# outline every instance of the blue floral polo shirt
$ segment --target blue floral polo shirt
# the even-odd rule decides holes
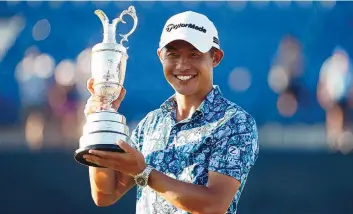
[[[232,214],[236,213],[238,201],[247,179],[248,174],[251,168],[254,164],[257,158],[259,150],[258,141],[258,133],[255,121],[251,115],[250,115],[240,107],[223,97],[218,86],[214,86],[213,89],[191,117],[179,122],[176,121],[176,103],[173,96],[163,103],[160,108],[147,114],[132,132],[131,141],[135,148],[142,152],[145,157],[147,163],[159,171],[175,179],[182,181],[200,185],[207,185],[208,177],[208,171],[213,171],[230,176],[240,181],[241,185],[239,190],[234,197],[226,214]],[[142,188],[138,187],[137,194],[136,214],[185,214],[186,212],[177,208],[157,194],[154,190],[149,187]]]

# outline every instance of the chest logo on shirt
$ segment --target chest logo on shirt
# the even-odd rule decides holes
[[[239,156],[240,152],[238,148],[235,146],[230,146],[228,149],[229,154],[235,156]]]

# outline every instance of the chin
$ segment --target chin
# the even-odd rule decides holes
[[[195,94],[197,91],[195,87],[188,87],[182,86],[180,87],[175,87],[175,91],[176,91],[180,94],[185,96],[189,96]]]

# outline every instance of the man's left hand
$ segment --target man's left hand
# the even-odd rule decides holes
[[[125,151],[125,153],[111,152],[106,151],[90,150],[89,154],[82,156],[89,162],[94,163],[100,166],[112,169],[129,175],[134,176],[142,172],[146,167],[145,160],[143,154],[131,146],[127,143],[121,140],[116,144]]]

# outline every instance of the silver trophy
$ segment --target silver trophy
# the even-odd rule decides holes
[[[138,20],[135,9],[132,5],[128,9],[123,11],[118,18],[115,18],[111,24],[105,13],[99,9],[94,12],[100,19],[103,25],[104,34],[103,37],[103,42],[97,44],[92,48],[91,57],[91,70],[94,81],[93,87],[95,92],[95,98],[106,104],[111,105],[111,103],[119,97],[125,77],[127,58],[128,60],[127,49],[129,48],[123,46],[123,42],[128,41],[128,37],[135,31]],[[116,143],[121,139],[127,142],[129,137],[129,130],[126,124],[126,118],[111,108],[110,109],[98,111],[87,115],[85,124],[83,128],[83,134],[80,139],[79,148],[75,152],[75,161],[87,166],[101,167],[97,165],[86,161],[83,157],[90,149],[119,152],[125,152]],[[126,23],[123,19],[123,15],[130,15],[134,21],[132,29],[126,34],[119,34],[122,38],[119,45],[116,41],[116,28],[119,22]]]

